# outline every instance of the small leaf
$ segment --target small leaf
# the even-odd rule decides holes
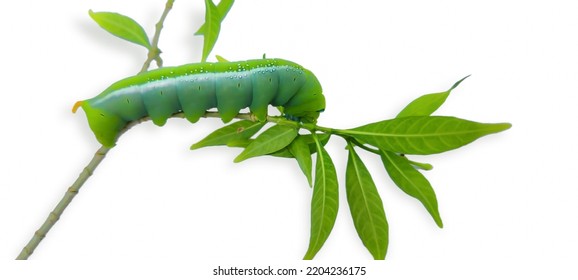
[[[217,8],[212,0],[205,0],[206,9],[205,18],[205,26],[203,34],[204,38],[203,47],[202,57],[201,62],[205,62],[213,48],[218,38],[220,30],[221,21],[221,17]]]
[[[309,135],[301,135],[301,136],[305,141],[308,145],[310,154],[316,153],[317,149],[315,141],[312,135],[308,134]],[[290,158],[294,158],[294,157],[288,149],[289,148],[284,148],[276,152],[270,154],[271,156],[280,157]],[[329,140],[330,136],[330,134],[316,134],[317,137],[322,146],[325,146]]]
[[[297,136],[288,146],[288,150],[291,154],[296,160],[298,162],[299,166],[306,177],[308,182],[309,186],[312,186],[312,162],[310,150],[308,145],[305,139],[301,136]]]
[[[136,21],[129,17],[117,13],[107,12],[94,12],[89,10],[90,17],[101,27],[113,35],[123,39],[145,47],[148,49],[152,48],[148,37],[142,26],[137,23]]]
[[[443,225],[438,209],[438,205],[435,193],[429,181],[418,171],[413,167],[408,159],[404,157],[388,151],[382,151],[381,158],[386,169],[390,177],[399,188],[407,194],[419,200],[430,214],[438,226],[442,229]]]
[[[383,207],[383,203],[381,199],[371,175],[355,151],[352,144],[348,143],[347,148],[349,151],[346,173],[346,191],[350,210],[357,233],[365,246],[376,260],[384,260],[388,246],[388,225]]]
[[[445,102],[451,91],[457,87],[462,81],[469,77],[469,75],[456,82],[449,90],[444,92],[428,94],[419,97],[408,104],[395,118],[400,118],[412,116],[429,116],[434,112]]]
[[[218,10],[220,16],[220,20],[218,20],[222,23],[232,6],[234,2],[234,0],[221,0],[217,6],[217,10]],[[204,35],[205,29],[205,24],[203,24],[194,35]]]
[[[419,117],[409,117],[392,119],[373,123],[349,130],[342,130],[338,132],[355,138],[364,143],[367,143],[383,150],[406,154],[433,154],[447,151],[458,148],[472,142],[481,137],[486,135],[500,132],[510,128],[511,124],[507,123],[485,124],[452,117],[436,116],[421,116]]]
[[[219,55],[217,55],[215,56],[218,62],[228,62],[230,61],[226,59]]]
[[[329,155],[321,145],[320,141],[316,141],[317,153],[315,180],[311,204],[311,230],[309,246],[304,258],[306,260],[311,260],[321,248],[327,239],[334,225],[338,210],[338,185],[335,167]]]
[[[415,167],[413,168],[421,169],[427,171],[432,170],[433,168],[433,166],[431,164],[427,163],[418,162],[407,159],[407,156],[406,158],[411,165]]]
[[[291,126],[275,125],[262,133],[253,141],[235,158],[234,162],[240,162],[249,158],[268,154],[279,150],[289,145],[297,135],[297,129]]]
[[[221,128],[213,132],[206,137],[200,141],[192,145],[190,148],[192,150],[204,147],[211,146],[226,145],[230,142],[240,140],[244,140],[249,138],[259,131],[265,124],[260,122],[254,122],[247,120],[242,120]]]
[[[254,141],[254,139],[236,139],[238,140],[233,140],[227,143],[227,146],[232,147],[239,147],[243,148],[247,147],[250,143]],[[299,135],[299,137],[303,138],[308,145],[310,154],[316,153],[316,145],[314,140],[311,134],[306,135]],[[294,158],[294,157],[289,150],[287,146],[275,152],[268,154],[269,155],[277,157],[290,158]],[[316,134],[322,146],[325,146],[329,140],[331,134]]]

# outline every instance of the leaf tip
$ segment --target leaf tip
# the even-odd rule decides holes
[[[438,216],[435,220],[437,226],[441,229],[443,229],[443,223],[441,219],[442,218]]]
[[[239,154],[233,161],[235,163],[239,163],[245,160],[246,159],[247,159],[244,155],[243,153]]]
[[[470,74],[466,76],[461,79],[454,84],[449,90],[450,91],[454,89],[458,86],[459,86],[459,84],[472,75]]]
[[[315,255],[316,254],[309,252],[311,251],[307,251],[304,257],[303,256],[303,260],[313,260],[313,259]]]
[[[417,168],[425,171],[429,171],[433,169],[433,165],[428,163],[424,163],[413,161],[408,159],[408,162],[412,165]]]
[[[510,123],[497,123],[496,125],[495,123],[496,131],[497,132],[499,132],[507,130],[511,128],[512,126],[512,124]]]
[[[421,166],[423,170],[427,171],[431,171],[433,169],[433,165],[428,163],[423,163],[423,165]]]
[[[223,57],[219,55],[215,55],[216,58],[218,62],[229,62],[229,60],[228,60]]]

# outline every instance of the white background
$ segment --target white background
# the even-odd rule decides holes
[[[342,183],[340,210],[333,232],[314,262],[301,261],[309,240],[309,204],[311,192],[295,161],[264,157],[233,165],[232,160],[241,150],[221,147],[189,151],[189,146],[222,125],[215,118],[194,124],[174,119],[160,129],[149,122],[135,127],[120,140],[34,254],[34,262],[11,262],[99,147],[87,124],[83,111],[73,115],[70,110],[75,101],[90,98],[116,80],[137,73],[146,57],[145,49],[116,38],[101,30],[89,17],[87,11],[113,11],[129,15],[142,24],[151,37],[165,1],[5,1],[0,4],[1,57],[0,146],[0,279],[27,279],[58,276],[62,279],[161,279],[207,279],[218,265],[294,267],[303,268],[309,265],[368,266],[368,279],[405,279],[462,277],[472,279],[576,279],[578,258],[578,182],[576,178],[578,82],[578,19],[573,1],[503,1],[335,1],[282,0],[237,1],[223,25],[220,38],[213,52],[231,60],[258,58],[265,54],[295,61],[315,72],[322,83],[328,107],[318,122],[327,127],[347,128],[393,117],[405,104],[421,94],[445,90],[465,75],[472,74],[450,97],[438,113],[483,122],[512,122],[512,130],[486,137],[456,151],[413,159],[431,163],[436,167],[425,174],[435,188],[445,228],[439,229],[418,201],[406,196],[391,183],[377,157],[360,151],[382,195],[390,227],[390,244],[386,261],[374,262],[355,234]],[[178,0],[164,25],[160,46],[166,66],[200,61],[202,38],[192,35],[204,20],[204,2]],[[346,157],[343,141],[336,137],[326,146],[335,161],[341,184],[344,180]]]

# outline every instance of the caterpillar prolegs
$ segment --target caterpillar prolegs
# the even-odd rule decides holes
[[[78,102],[73,106],[73,113],[80,107],[85,111],[90,127],[99,142],[106,147],[114,146],[121,130],[130,122],[148,116],[158,126],[163,126],[171,115],[182,112],[187,120],[193,123],[199,120],[208,109],[217,108],[222,121],[226,123],[230,121],[244,108],[248,107],[258,120],[262,121],[266,118],[268,105],[283,107],[284,117],[305,122],[315,122],[319,115],[325,108],[325,101],[320,83],[312,72],[293,62],[281,59],[257,59],[248,61],[187,64],[181,66],[160,68],[123,79],[113,84],[96,97]]]

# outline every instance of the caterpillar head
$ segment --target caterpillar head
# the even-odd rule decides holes
[[[114,115],[93,107],[87,101],[77,101],[72,110],[74,114],[80,106],[85,111],[90,127],[99,142],[106,147],[110,147],[114,146],[121,130],[126,124],[126,122]]]
[[[323,112],[325,108],[325,98],[322,92],[322,88],[320,83],[314,74],[305,69],[307,78],[305,83],[297,93],[283,106],[285,114],[287,118],[309,123],[315,123],[321,112]]]

